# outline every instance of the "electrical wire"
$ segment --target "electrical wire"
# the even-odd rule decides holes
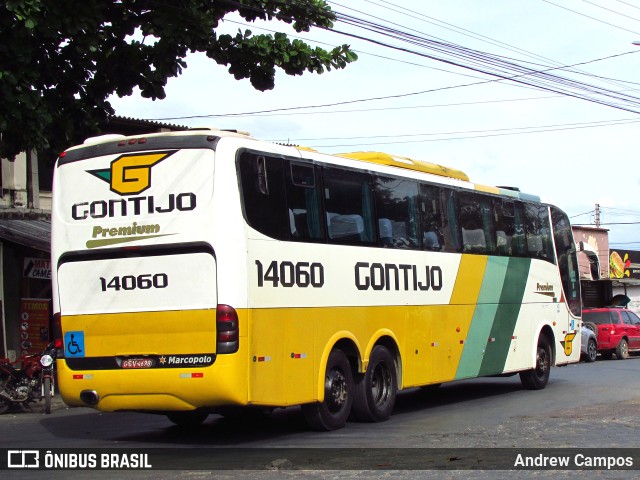
[[[629,52],[567,66],[562,66],[535,70],[505,58],[470,49],[454,44],[416,35],[339,12],[334,12],[339,21],[351,26],[415,45],[451,57],[447,58],[401,47],[333,28],[328,30],[344,35],[401,51],[417,55],[493,77],[489,80],[467,84],[396,95],[383,96],[319,105],[312,105],[301,107],[292,107],[251,112],[208,115],[199,115],[159,118],[155,120],[172,120],[211,117],[223,117],[277,112],[309,108],[317,108],[369,101],[403,97],[491,82],[502,81],[513,82],[566,96],[580,99],[634,113],[640,113],[640,98],[557,76],[551,72],[555,70],[566,70],[573,67],[638,52]]]
[[[620,3],[624,4],[633,8],[639,9],[640,11],[640,7],[637,6],[629,3],[622,0],[614,0],[617,1]]]
[[[636,21],[640,22],[640,19],[635,18],[606,7],[600,5],[594,2],[587,0],[581,0],[584,2],[605,10],[613,13],[627,18]]]
[[[637,113],[632,107],[638,108],[640,98],[621,94],[617,92],[563,77],[549,72],[612,58],[637,52],[637,50],[590,61],[567,66],[551,67],[535,70],[517,63],[512,60],[463,47],[458,45],[440,42],[424,38],[418,38],[414,35],[395,31],[384,26],[352,17],[346,16],[338,12],[337,17],[343,22],[371,31],[414,44],[453,58],[442,57],[413,50],[343,31],[338,30],[334,27],[331,31],[386,47],[422,56],[427,58],[492,76],[502,80],[507,80],[535,87],[540,89],[578,98]],[[584,92],[597,93],[605,98],[601,100],[583,96]],[[608,98],[629,103],[630,109],[606,100]]]
[[[368,146],[377,145],[405,144],[412,143],[421,143],[442,141],[459,140],[504,136],[527,134],[542,133],[553,131],[563,131],[604,126],[607,125],[588,125],[584,126],[579,126],[563,128],[543,128],[527,131],[499,133],[489,133],[485,134],[468,136],[459,136],[444,138],[395,141],[381,142],[369,140],[365,143],[335,144],[327,145],[310,144],[308,147],[319,148],[351,147],[364,145]],[[421,134],[425,136],[442,135],[453,135],[457,133],[453,132],[443,132],[445,133]],[[365,137],[370,139],[381,138],[380,136],[373,136],[371,137]],[[640,120],[624,122],[625,123],[636,123]],[[612,123],[611,126],[622,124],[620,123]],[[395,135],[392,137],[399,137],[402,135]],[[491,132],[500,131],[498,130],[492,130]],[[527,128],[537,128],[535,127],[524,127]],[[501,129],[505,131],[510,129]],[[459,132],[462,133],[469,133],[467,132]]]
[[[632,30],[627,29],[605,21],[585,14],[579,12],[557,4],[548,0],[540,0],[549,4],[576,14],[607,25],[611,26],[618,29],[639,35],[640,33]]]
[[[570,219],[575,218],[581,216],[593,214],[596,211],[592,210],[591,211],[585,212],[583,213],[570,216],[569,217]]]

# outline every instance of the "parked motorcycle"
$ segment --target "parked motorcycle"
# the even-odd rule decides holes
[[[0,414],[6,413],[12,405],[21,404],[26,405],[44,399],[45,403],[45,414],[51,414],[51,400],[54,393],[54,377],[53,370],[56,357],[56,348],[53,341],[40,353],[23,357],[21,368],[17,368],[7,359],[0,359]]]

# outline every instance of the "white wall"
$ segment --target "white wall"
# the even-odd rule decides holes
[[[624,287],[613,287],[613,294],[626,294],[631,300],[628,306],[629,309],[640,315],[640,286],[631,286],[627,285],[626,288],[626,293]]]
[[[2,175],[2,184],[3,196],[0,200],[0,205],[7,207],[26,207],[27,203],[27,178],[26,157],[26,153],[21,153],[16,157],[15,161],[11,162],[6,159],[1,159]]]

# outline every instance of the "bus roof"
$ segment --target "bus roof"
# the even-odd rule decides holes
[[[381,152],[350,152],[336,155],[342,157],[361,160],[372,163],[398,167],[436,175],[444,176],[465,181],[469,181],[469,177],[462,171],[433,163],[419,160],[412,159],[408,157],[393,155]]]
[[[457,169],[425,161],[398,155],[394,155],[383,152],[367,151],[353,152],[327,155],[331,157],[340,157],[379,165],[388,166],[439,176],[470,183],[475,190],[525,200],[540,202],[540,198],[535,195],[526,194],[515,189],[482,185],[471,182],[467,174]],[[133,135],[129,137],[121,135],[103,135],[86,139],[84,143],[68,149],[65,153],[75,150],[114,142],[122,144],[129,143],[129,139],[144,138],[194,136],[210,134],[219,137],[230,137],[250,139],[256,141],[261,141],[251,136],[248,132],[226,129],[220,129],[209,127],[197,127],[182,131],[160,132]],[[294,148],[298,150],[321,153],[314,149],[296,145],[284,145],[276,143],[275,145]]]

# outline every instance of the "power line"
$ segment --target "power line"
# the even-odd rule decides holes
[[[594,213],[594,210],[593,210],[579,214],[574,215],[569,217],[570,219],[585,215],[592,214]]]
[[[564,71],[575,73],[602,80],[615,85],[625,84],[632,85],[640,85],[640,83],[631,81],[607,77],[579,70],[570,70],[561,63],[548,58],[491,38],[433,18],[424,15],[412,10],[402,9],[417,15],[426,17],[453,27],[449,30],[456,32],[453,28],[465,31],[471,33],[468,35],[472,38],[480,37],[480,40],[514,51],[523,53],[527,56],[534,57],[548,61],[558,66],[561,66]],[[358,49],[352,49],[356,53],[380,58],[400,63],[417,66],[447,73],[474,78],[480,78],[480,77],[417,63],[390,57],[380,55]],[[332,44],[305,37],[291,35],[287,35],[292,38],[297,38],[308,42],[326,46]],[[278,34],[278,30],[270,29],[260,26],[250,25],[253,28]],[[232,23],[245,26],[250,26],[248,23],[229,20],[225,20],[226,23]],[[369,0],[363,0],[378,6],[383,6]],[[534,88],[521,85],[515,85],[527,88]],[[433,22],[425,22],[430,23],[436,24]],[[540,66],[542,64],[534,64]],[[389,9],[393,11],[398,10]]]
[[[451,132],[428,133],[398,134],[367,136],[334,137],[314,138],[300,138],[295,140],[302,141],[346,140],[378,138],[397,138],[423,136],[448,135],[458,134],[479,133],[484,133],[508,131],[528,130],[532,129],[551,128],[559,130],[564,130],[568,127],[594,127],[616,125],[631,123],[639,123],[640,119],[627,120],[626,118],[619,120],[602,121],[590,122],[585,122],[562,124],[520,127],[502,128],[498,129],[478,130],[457,131]],[[284,141],[282,140],[273,140],[276,141]]]
[[[636,113],[640,112],[603,100],[586,97],[577,91],[586,92],[621,101],[628,102],[632,105],[637,105],[640,99],[627,95],[621,95],[617,92],[581,82],[558,76],[549,72],[556,70],[565,70],[569,68],[594,62],[590,61],[559,67],[553,67],[536,70],[522,66],[509,59],[470,49],[454,44],[430,40],[336,12],[337,17],[341,22],[392,38],[417,45],[461,60],[454,60],[412,50],[336,29],[335,27],[330,30],[344,35],[394,49],[474,71],[495,77],[500,80],[506,80],[565,95]],[[611,58],[636,52],[638,50],[608,57]],[[561,87],[570,87],[573,91],[565,89]],[[513,76],[513,72],[519,73]]]
[[[370,141],[366,143],[337,144],[327,145],[307,145],[310,147],[319,148],[352,147],[362,145],[386,145],[397,144],[420,143],[442,141],[461,140],[492,137],[514,135],[526,134],[543,133],[553,131],[560,131],[607,126],[619,125],[622,123],[613,123],[606,125],[587,125],[563,128],[523,127],[526,128],[542,128],[536,130],[516,132],[498,133],[492,133],[480,135],[451,137],[447,138],[427,139],[382,142]],[[454,132],[444,133],[439,135],[452,135],[457,134]],[[439,134],[421,134],[424,136],[433,136]],[[364,137],[365,138],[381,138],[380,136]],[[636,123],[640,120],[634,120],[626,123]],[[498,130],[491,130],[488,132],[494,132]],[[470,132],[459,132],[461,134]],[[501,129],[505,131],[510,129]]]
[[[372,53],[358,49],[352,50],[360,55],[374,56],[382,59],[448,73],[473,78],[481,78],[481,77],[445,69],[399,59]],[[535,56],[540,58],[549,60],[553,63],[563,67],[562,69],[569,72],[583,74],[592,78],[599,79],[617,85],[623,84],[640,86],[640,82],[636,82],[597,75],[576,70],[570,70],[558,62],[546,58],[515,47],[513,49],[527,53],[530,56]],[[299,39],[312,43],[322,45],[332,45],[330,43],[293,35],[288,36]],[[257,27],[253,25],[250,27],[273,33],[278,33],[278,31],[273,29],[269,29],[262,26]],[[231,20],[225,20],[225,22],[249,27],[250,25],[244,22],[240,22]],[[522,88],[536,88],[524,85],[513,85]],[[552,98],[552,95],[547,97],[537,97],[540,98]],[[638,91],[636,88],[627,91]],[[374,2],[369,1],[375,5],[379,5]],[[407,10],[416,14],[413,10]],[[480,37],[489,38],[483,36],[478,34]],[[499,44],[504,42],[495,41]],[[559,95],[556,97],[561,97],[565,95]],[[615,93],[624,93],[622,91]],[[510,44],[503,44],[508,46]]]
[[[284,107],[280,108],[238,113],[212,114],[182,116],[155,118],[153,120],[159,121],[222,117],[232,117],[306,109],[328,107],[352,104],[373,101],[407,97],[471,86],[497,82],[505,80],[528,84],[518,78],[539,73],[543,73],[546,71],[529,71],[531,72],[507,77],[491,73],[490,75],[497,76],[497,78],[464,84],[437,88],[402,94],[389,95],[321,104],[292,107]],[[583,99],[597,103],[602,104],[605,103],[597,99],[592,99],[542,86],[534,85],[536,88],[562,94],[564,96],[568,96]],[[593,63],[636,52],[633,51],[578,63],[571,66]],[[605,104],[609,106],[633,113],[640,113],[640,112],[612,104]],[[445,60],[437,59],[449,63],[451,63]],[[551,68],[547,70],[554,70],[557,68]],[[638,102],[640,102],[640,98],[637,98]]]
[[[639,21],[640,23],[640,20],[625,14],[619,12],[612,9],[607,8],[596,3],[588,0],[581,0],[584,2],[595,6],[613,13],[630,19],[635,21]]]
[[[532,58],[541,59],[550,62],[555,65],[561,65],[561,63],[543,56],[520,48],[493,38],[478,33],[429,16],[417,11],[409,9],[387,1],[386,5],[375,2],[371,0],[363,0],[368,3],[408,16],[411,18],[463,35],[507,50],[519,53]],[[615,84],[619,84],[620,80],[611,79],[607,79],[600,77],[609,83]],[[577,69],[574,73],[584,74],[594,77],[596,76]],[[387,5],[391,5],[397,8],[392,8]],[[339,4],[335,2],[329,2]]]
[[[369,108],[322,111],[304,112],[276,113],[272,113],[252,115],[247,116],[277,116],[300,115],[315,115],[343,113],[356,113],[378,111],[385,111],[402,110],[428,108],[435,108],[452,107],[501,103],[508,103],[513,102],[563,98],[561,95],[554,95],[552,96],[535,97],[512,99],[488,100],[482,100],[470,102],[463,102],[443,104],[416,105],[393,107]]]
[[[628,102],[637,103],[640,99],[626,95],[622,96],[612,91],[547,73],[553,70],[564,70],[584,63],[561,67],[533,70],[501,57],[470,49],[454,44],[430,40],[340,13],[336,12],[337,18],[342,22],[372,32],[419,46],[463,60],[468,63],[462,63],[449,59],[430,55],[347,32],[337,30],[334,26],[331,30],[341,34],[405,52],[410,53],[496,77],[502,80],[509,80],[537,88],[591,101],[615,108],[626,109],[621,106],[602,100],[590,99],[580,95],[574,90],[581,90]],[[559,89],[558,85],[572,88],[575,92]],[[519,75],[511,75],[514,70]],[[626,53],[636,53],[636,51]]]
[[[618,211],[633,214],[640,215],[640,211],[636,210],[620,209],[621,208],[611,207],[600,207],[603,209],[615,211]]]
[[[610,23],[594,17],[590,16],[568,8],[557,4],[552,2],[548,0],[540,0],[546,3],[550,4],[562,9],[569,11],[578,15],[586,17],[598,22],[611,26],[618,29],[622,30],[639,35],[640,33]]]
[[[577,98],[634,113],[640,113],[632,108],[640,107],[640,98],[622,94],[590,85],[549,74],[550,71],[566,69],[573,67],[637,52],[635,51],[566,66],[534,70],[506,60],[500,57],[469,49],[453,44],[428,40],[387,27],[336,12],[336,17],[340,21],[370,31],[452,55],[470,62],[466,64],[391,45],[368,38],[332,29],[328,29],[337,33],[413,54],[494,77],[490,80],[403,94],[383,96],[318,105],[274,109],[240,113],[197,115],[159,118],[155,120],[173,120],[218,117],[227,117],[278,112],[343,105],[361,102],[397,98],[487,83],[507,80],[518,84],[553,92],[565,96]],[[628,107],[598,98],[590,98],[590,95],[598,95],[630,104]],[[573,88],[573,93],[563,87]],[[584,91],[579,94],[575,89]],[[513,75],[514,70],[517,74]]]
[[[360,55],[370,56],[387,60],[428,69],[471,78],[484,78],[475,75],[471,75],[467,73],[458,72],[423,64],[381,55],[357,49],[353,49],[353,51]],[[244,22],[240,22],[232,20],[225,20],[225,23],[231,23],[249,27],[273,33],[279,33],[279,31],[261,26],[250,25]],[[327,46],[332,46],[333,44],[305,37],[288,34],[287,36],[291,38],[303,40],[303,41],[315,44]],[[635,82],[624,82],[626,83],[632,84]]]
[[[633,8],[640,9],[640,7],[637,6],[629,3],[622,0],[614,0],[617,1]]]

